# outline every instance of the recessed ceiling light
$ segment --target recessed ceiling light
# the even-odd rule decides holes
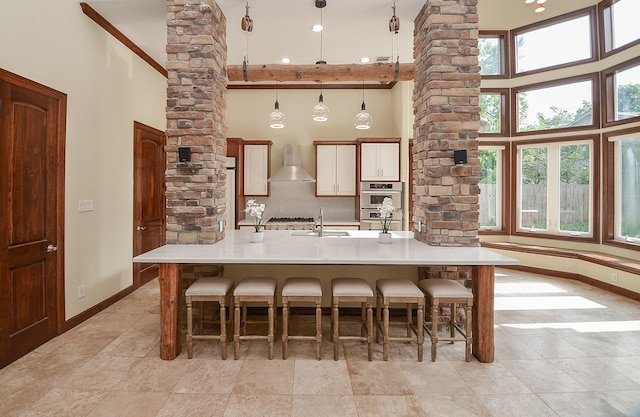
[[[314,26],[313,24],[312,31],[317,32],[321,32],[323,30],[323,26],[319,24],[315,24]]]
[[[291,62],[291,59],[287,57],[283,57],[281,60],[281,62],[286,64]]]
[[[525,3],[528,4],[532,3],[536,0],[525,0]]]
[[[537,4],[541,4],[546,3],[547,0],[537,0]]]
[[[538,13],[545,11],[545,7],[541,4],[538,4],[536,7],[535,12]]]
[[[367,57],[363,57],[360,59],[360,63],[367,63],[371,60]]]

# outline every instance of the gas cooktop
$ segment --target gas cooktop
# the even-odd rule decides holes
[[[268,221],[268,223],[308,223],[315,222],[315,219],[312,217],[271,217]]]

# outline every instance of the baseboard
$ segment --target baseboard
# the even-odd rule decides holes
[[[63,333],[75,327],[90,318],[109,307],[133,292],[135,287],[130,286],[117,293],[79,314],[65,321],[64,324]]]

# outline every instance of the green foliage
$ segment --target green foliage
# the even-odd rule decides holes
[[[590,149],[588,145],[584,144],[577,145],[561,146],[560,151],[561,162],[560,165],[560,178],[562,183],[589,184],[590,182]]]
[[[497,150],[486,150],[480,150],[481,177],[480,182],[482,184],[495,184],[497,176],[496,175],[496,166]]]
[[[521,153],[522,157],[521,167],[522,165],[522,184],[539,184],[547,180],[547,147],[539,147],[537,148],[523,148]]]
[[[561,222],[560,226],[560,230],[566,231],[577,232],[588,232],[589,225],[588,221],[574,221],[572,222]]]
[[[484,133],[499,133],[501,129],[501,94],[481,94],[479,98],[480,115],[482,120],[486,120],[487,125],[480,131]]]
[[[640,113],[640,84],[626,84],[618,86],[617,90],[618,96],[618,101],[617,112],[620,113],[636,114]]]
[[[498,38],[495,38],[481,38],[478,40],[479,52],[478,58],[481,69],[481,75],[496,75],[500,74],[500,44]]]

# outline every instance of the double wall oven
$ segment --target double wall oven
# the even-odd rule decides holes
[[[377,207],[381,204],[386,196],[391,199],[396,210],[393,214],[390,230],[402,230],[403,206],[403,182],[360,182],[360,230],[381,230],[381,225],[379,212]]]

